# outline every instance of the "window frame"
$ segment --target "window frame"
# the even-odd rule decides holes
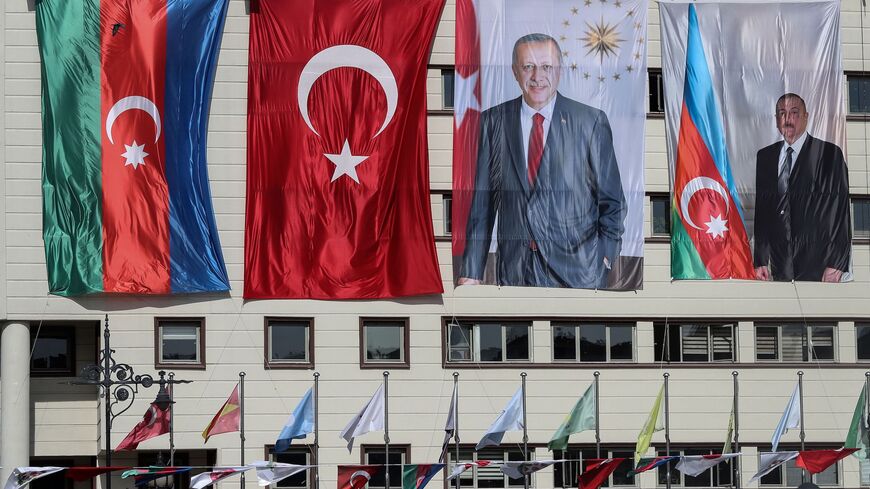
[[[446,192],[441,194],[442,202],[442,236],[448,237],[452,237],[452,223],[453,225],[452,210],[453,206],[452,203],[453,197],[451,192]]]
[[[584,463],[587,459],[582,456],[584,451],[595,452],[595,445],[583,445],[569,444],[566,450],[557,450],[552,452],[554,459],[568,459],[573,461],[557,463],[553,465],[553,487],[556,489],[568,489],[577,487],[576,481],[570,483],[572,485],[565,485],[565,477],[563,473],[565,464],[578,464],[577,468],[572,470],[576,472],[578,476],[582,473],[582,468]],[[602,458],[615,458],[614,453],[619,452],[634,453],[634,448],[627,446],[622,447],[618,446],[609,447],[601,446]],[[619,488],[635,488],[639,487],[639,477],[633,477],[634,483],[630,485],[614,485],[613,480],[613,474],[610,474],[606,482],[600,487]],[[624,463],[628,463],[629,467],[634,468],[634,463],[633,459],[629,457]],[[559,476],[562,480],[562,486],[556,484],[558,470]],[[573,457],[575,453],[578,457]]]
[[[870,83],[870,72],[862,71],[845,71],[844,73],[846,80],[846,87],[845,91],[846,99],[846,110],[847,118],[852,117],[862,118],[870,116],[870,101],[868,101],[868,111],[852,111],[852,104],[850,78],[856,78],[863,79],[868,83]]]
[[[663,117],[665,112],[666,106],[665,102],[666,98],[663,76],[663,72],[662,68],[648,67],[647,72],[647,83],[648,87],[647,92],[647,97],[646,112],[648,116]],[[662,83],[656,83],[657,94],[661,107],[662,111],[652,110],[652,105],[653,99],[652,95],[653,89],[653,77],[657,77]]]
[[[788,465],[794,466],[796,459],[792,459],[779,466],[775,469],[758,480],[758,488],[782,488],[795,487],[789,484],[787,473]],[[828,484],[822,485],[816,482],[816,477],[830,469],[830,468],[818,474],[812,474],[806,473],[810,476],[808,481],[825,488],[834,488],[843,487],[843,471],[842,460],[838,460],[832,467],[834,467],[837,480],[835,484]],[[781,480],[779,484],[762,483],[762,479],[775,472],[779,472]],[[778,451],[800,450],[800,445],[787,444],[778,446]],[[760,462],[760,456],[764,453],[770,453],[770,448],[769,446],[762,450],[760,446],[755,458]],[[831,448],[840,448],[832,446],[815,446],[814,449]],[[860,485],[860,467],[859,469],[859,487]]]
[[[306,471],[306,489],[310,489],[314,488],[315,475],[317,468],[316,452],[313,448],[313,444],[304,444],[293,445],[285,452],[278,454],[274,452],[275,444],[270,444],[264,445],[264,459],[273,462],[278,461],[274,458],[288,452],[306,452],[307,465],[315,465],[312,469]],[[274,489],[280,489],[280,482],[277,484],[272,484],[266,487]]]
[[[464,452],[470,452],[472,457],[471,460],[462,459],[460,460],[454,460],[454,456],[456,447],[453,443],[449,445],[446,455],[445,479],[456,462],[475,462],[479,460],[492,460],[496,462],[513,461],[510,457],[511,453],[518,454],[519,458],[515,461],[519,461],[523,460],[522,448],[515,444],[507,443],[502,443],[501,445],[487,447],[481,450],[482,452],[498,450],[502,450],[502,458],[498,460],[481,457],[473,444],[461,444],[459,448],[461,456]],[[477,489],[479,482],[478,478],[480,467],[474,466],[464,472],[460,477],[460,487],[466,489]],[[520,488],[524,486],[522,482],[511,484],[510,479],[503,473],[498,465],[491,465],[485,469],[497,471],[502,475],[503,485],[501,489]],[[529,478],[531,487],[535,487],[535,481],[536,473],[532,473]],[[535,458],[535,448],[530,443],[529,450],[530,457]],[[470,478],[472,482],[470,485],[462,483]],[[453,488],[455,483],[449,483],[447,486]]]
[[[360,369],[410,369],[410,317],[359,317],[359,363]],[[366,330],[367,322],[394,323],[401,328],[402,335],[400,361],[386,360],[375,361],[367,359],[367,343]]]
[[[528,365],[533,363],[534,353],[534,337],[533,320],[517,319],[484,318],[472,319],[452,318],[444,321],[443,338],[443,357],[445,365],[487,365],[491,366],[506,365]],[[481,361],[480,356],[479,345],[476,344],[475,338],[480,338],[479,327],[484,326],[497,325],[502,329],[501,342],[502,361]],[[507,326],[523,326],[527,327],[528,349],[528,358],[524,360],[508,359],[506,354],[507,346],[507,336],[504,331]],[[471,327],[471,334],[468,343],[471,358],[467,360],[452,360],[450,355],[451,351],[450,332],[453,325]]]
[[[264,368],[269,369],[313,369],[315,365],[314,328],[314,317],[265,316],[264,319]],[[272,322],[285,322],[306,323],[305,327],[306,341],[305,351],[307,359],[302,360],[273,360],[271,348],[272,344]]]
[[[754,359],[756,363],[771,364],[807,364],[815,362],[834,364],[839,362],[839,352],[838,354],[839,343],[838,332],[839,330],[837,321],[824,322],[803,322],[785,321],[783,322],[755,322],[753,326],[754,344]],[[802,339],[802,356],[806,352],[806,360],[783,360],[782,346],[783,344],[783,336],[782,332],[784,326],[799,326],[803,328]],[[813,358],[812,334],[808,330],[808,328],[832,328],[832,359]],[[776,359],[758,359],[758,329],[775,327],[777,329],[776,344]]]
[[[669,193],[665,192],[651,192],[647,194],[649,201],[649,238],[670,242],[672,225],[671,218],[671,198]],[[663,199],[667,207],[667,211],[665,216],[667,228],[668,229],[667,233],[659,233],[655,232],[654,209],[654,202]]]
[[[555,320],[550,322],[550,336],[551,362],[555,364],[592,364],[596,365],[613,363],[626,364],[632,364],[637,362],[637,323],[610,321],[601,321],[597,322],[587,321],[575,321]],[[605,330],[605,361],[584,360],[581,358],[580,329],[584,326],[604,326]],[[627,360],[623,359],[612,360],[611,355],[611,327],[627,327],[631,328],[631,348],[632,358]],[[556,359],[555,337],[554,334],[556,326],[561,327],[574,327],[575,331],[575,359]]]
[[[453,111],[455,107],[456,81],[456,71],[455,67],[442,66],[438,68],[439,73],[440,101],[440,109],[448,111]],[[452,80],[451,95],[451,99],[449,105],[447,98],[446,81],[448,78]],[[444,77],[451,73],[452,73],[452,76]]]
[[[169,450],[151,449],[148,450],[136,449],[136,459],[137,467],[142,467],[155,466],[157,461],[159,461],[161,453],[166,453],[166,465],[161,466],[168,466],[169,462]],[[191,477],[199,474],[196,472],[191,472],[187,473],[176,473],[150,482],[143,486],[146,489],[157,488],[157,482],[165,479],[171,477],[173,481],[173,488],[182,489],[189,489]],[[178,450],[174,452],[175,466],[189,466],[191,453],[187,450]],[[156,457],[153,463],[147,463]]]
[[[411,464],[411,444],[390,443],[390,455],[397,453],[401,453],[401,463],[399,471],[400,476],[398,480],[390,480],[391,487],[400,487],[401,483],[402,465],[407,464]],[[377,464],[368,464],[367,457],[371,452],[376,452],[383,454],[386,446],[382,444],[360,444],[360,465],[379,465]],[[374,488],[381,488],[385,486],[371,486],[367,484],[365,489]]]
[[[73,377],[77,376],[76,367],[76,350],[77,344],[76,325],[71,323],[66,326],[60,324],[44,325],[34,328],[31,324],[30,329],[30,343],[31,353],[29,361],[29,371],[31,377]],[[64,339],[67,343],[67,356],[69,360],[69,365],[65,368],[34,368],[33,363],[34,359],[33,354],[35,351],[35,344],[40,338],[47,339]]]
[[[160,368],[177,370],[202,370],[206,369],[206,321],[204,317],[154,317],[154,362],[155,368],[160,369]],[[162,326],[187,325],[191,323],[199,323],[193,325],[197,328],[198,350],[198,354],[199,358],[197,362],[181,361],[168,361],[162,358]]]
[[[855,349],[856,347],[855,356],[856,362],[861,363],[866,363],[870,362],[870,355],[866,358],[861,358],[858,351],[859,343],[859,329],[870,328],[870,322],[855,322],[854,326],[855,334]]]
[[[672,460],[671,467],[671,487],[710,489],[721,489],[734,487],[733,485],[735,478],[735,467],[728,462],[723,462],[707,469],[703,474],[710,470],[711,484],[706,486],[696,485],[691,485],[687,486],[685,480],[687,476],[680,471],[675,469],[677,462]],[[716,447],[704,448],[702,443],[700,448],[692,447],[685,447],[679,448],[671,447],[670,454],[682,456],[686,454],[686,450],[691,450],[695,451],[702,450],[708,453],[703,454],[688,454],[691,455],[697,455],[718,454],[722,453],[722,447]],[[712,482],[716,482],[719,477],[716,467],[722,467],[725,463],[730,467],[729,474],[730,480],[727,485],[719,484],[712,484]],[[666,487],[666,474],[663,478],[661,473],[666,470],[666,464],[654,469],[656,479],[655,483],[657,488]],[[655,446],[655,456],[663,456],[667,453],[664,446]],[[676,483],[672,480],[676,478]]]
[[[857,214],[855,211],[857,202],[867,203],[868,207],[868,220],[870,220],[870,196],[864,195],[850,195],[850,211],[852,216],[852,220],[851,224],[852,228],[852,239],[859,242],[866,241],[870,241],[870,225],[866,231],[859,232],[859,231],[856,225],[856,220]],[[870,116],[869,112],[867,116]]]
[[[653,355],[654,361],[672,364],[734,364],[739,363],[739,322],[701,321],[680,321],[670,322],[653,322]],[[684,326],[703,327],[707,329],[708,360],[704,361],[696,360],[683,360],[684,354],[683,343],[684,339],[683,330]],[[732,343],[731,360],[714,360],[713,355],[713,345],[711,329],[715,327],[730,327]],[[677,328],[677,334],[680,343],[679,348],[680,358],[676,360],[672,358],[670,350],[671,328]],[[661,360],[657,360],[656,328],[664,328],[664,338],[663,355]]]

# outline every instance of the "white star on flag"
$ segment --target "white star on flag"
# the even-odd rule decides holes
[[[139,165],[145,165],[144,158],[150,155],[144,151],[144,145],[138,145],[135,139],[131,145],[124,145],[126,150],[122,155],[126,160],[125,166],[133,166],[135,171]]]
[[[710,215],[710,221],[705,223],[708,229],[707,229],[706,233],[712,235],[713,238],[721,237],[724,238],[724,233],[729,230],[726,226],[727,220],[723,220],[721,215],[714,217]]]
[[[469,110],[480,111],[480,103],[476,96],[474,91],[479,75],[479,71],[476,71],[466,78],[462,77],[459,73],[455,73],[455,88],[454,107],[456,127],[461,126],[466,112]]]
[[[346,175],[353,179],[356,183],[360,183],[356,170],[356,167],[369,156],[353,156],[350,150],[348,141],[346,139],[340,154],[324,154],[336,167],[330,182],[336,181],[341,175]]]

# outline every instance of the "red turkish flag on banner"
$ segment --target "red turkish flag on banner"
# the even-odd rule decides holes
[[[383,470],[383,466],[377,465],[338,465],[337,489],[364,489],[372,477],[374,477]]]
[[[250,17],[247,177],[244,298],[368,299],[442,293],[443,289],[435,250],[430,208],[426,117],[426,62],[444,0],[260,0]]]

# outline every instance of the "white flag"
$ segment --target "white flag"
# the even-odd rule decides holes
[[[772,439],[772,451],[776,452],[781,436],[786,433],[789,429],[798,428],[800,424],[801,401],[800,400],[799,385],[796,385],[792,395],[774,432]]]
[[[6,482],[5,489],[18,489],[26,486],[33,480],[64,470],[64,467],[47,466],[45,467],[18,467],[13,470]]]
[[[519,479],[531,474],[556,463],[563,462],[566,460],[536,460],[538,461],[522,462],[504,462],[501,466],[501,471],[510,478],[515,479]]]
[[[261,487],[269,486],[298,473],[313,467],[313,465],[298,465],[274,462],[262,461],[257,461],[250,464],[257,470],[258,482]]]
[[[455,383],[453,393],[449,408],[448,417],[444,428],[445,434],[442,446],[442,451],[439,459],[439,463],[445,462],[447,452],[448,444],[455,432],[456,420],[456,408],[458,400],[458,385]]]
[[[675,468],[688,476],[696,477],[712,467],[716,466],[720,463],[732,459],[742,454],[738,453],[729,453],[727,454],[719,454],[688,456],[683,456]]]
[[[522,388],[519,388],[513,396],[506,407],[492,424],[475,448],[475,450],[479,450],[487,446],[499,445],[506,431],[517,431],[523,429]]]
[[[359,413],[354,416],[341,432],[340,437],[344,439],[348,442],[348,451],[352,451],[353,442],[355,437],[374,431],[384,430],[384,423],[385,401],[383,383],[381,385],[371,398],[365,405]]]
[[[797,457],[799,453],[798,451],[788,451],[786,452],[780,452],[760,453],[759,471],[749,480],[749,484],[762,477],[788,461]]]
[[[192,477],[190,481],[190,489],[202,489],[210,486],[217,482],[227,478],[246,471],[250,469],[250,466],[238,466],[234,467],[214,467],[214,470],[210,472],[205,472]]]

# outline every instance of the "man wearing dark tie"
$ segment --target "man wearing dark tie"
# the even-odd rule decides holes
[[[848,175],[842,150],[836,145],[813,137],[807,132],[808,112],[804,100],[795,93],[786,93],[777,100],[775,114],[777,127],[784,139],[758,151],[756,165],[756,199],[754,229],[754,264],[757,279],[783,281],[791,280],[840,282],[850,266],[851,242]]]
[[[467,226],[467,242],[461,265],[459,284],[481,284],[494,227],[497,241],[496,282],[501,285],[588,288],[606,287],[608,274],[620,253],[626,208],[609,122],[605,112],[565,97],[557,92],[562,68],[560,48],[556,40],[546,34],[528,34],[515,42],[512,59],[512,71],[522,91],[522,96],[491,108],[483,113],[474,189]]]

